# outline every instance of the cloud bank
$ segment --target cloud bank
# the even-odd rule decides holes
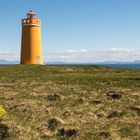
[[[132,62],[130,61],[140,60],[140,49],[136,49],[116,48],[111,48],[107,49],[93,51],[90,51],[85,49],[77,50],[66,50],[65,52],[53,53],[47,53],[44,55],[45,59],[45,60],[52,61],[72,62],[94,62],[92,63],[96,62],[113,61],[117,61],[121,62],[126,61]]]
[[[84,63],[88,62],[92,63],[97,62],[112,61],[116,61],[120,62],[127,61],[132,62],[130,61],[140,60],[140,49],[136,49],[132,48],[128,49],[129,48],[109,48],[96,51],[98,50],[94,51],[95,50],[90,51],[85,49],[77,50],[67,50],[63,52],[57,52],[45,53],[43,54],[44,60],[44,62],[73,62],[78,63],[76,62]],[[15,61],[15,60],[19,61],[20,55],[19,53],[14,53],[4,52],[0,51],[0,60],[2,60]]]
[[[0,51],[0,60],[6,60],[11,61],[15,61],[19,60],[19,53],[12,53],[8,52]]]

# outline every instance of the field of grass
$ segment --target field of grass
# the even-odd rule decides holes
[[[97,66],[53,66],[45,65],[41,66],[29,65],[15,65],[11,66],[0,66],[0,105],[6,109],[8,113],[3,119],[0,125],[0,136],[2,140],[6,139],[7,140],[140,140],[140,69],[126,69],[112,68]]]

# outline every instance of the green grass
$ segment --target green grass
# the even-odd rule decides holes
[[[3,120],[3,124],[9,128],[8,132],[9,136],[5,139],[10,140],[65,140],[69,139],[76,140],[105,140],[103,139],[112,140],[136,140],[140,139],[140,88],[140,69],[125,69],[113,68],[98,66],[53,66],[45,65],[41,66],[37,65],[14,65],[12,66],[0,66],[0,105],[6,108],[8,115]],[[111,96],[107,96],[107,92],[116,93],[122,96],[119,98],[114,98]]]

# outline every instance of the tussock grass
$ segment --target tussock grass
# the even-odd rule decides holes
[[[8,133],[7,140],[51,140],[49,139],[65,140],[69,139],[76,140],[118,140],[133,140],[140,139],[140,73],[140,69],[125,69],[113,68],[98,66],[50,66],[46,65],[42,66],[36,65],[14,65],[12,66],[4,66],[0,67],[0,105],[6,108],[8,114],[3,121],[5,127],[8,128]]]

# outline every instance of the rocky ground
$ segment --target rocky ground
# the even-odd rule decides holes
[[[3,140],[58,140],[106,140],[140,140],[140,69],[122,69],[94,66],[47,66],[49,65],[39,66],[12,65],[14,66],[0,66],[0,105],[6,109],[8,113],[2,120],[0,124],[0,138]]]

